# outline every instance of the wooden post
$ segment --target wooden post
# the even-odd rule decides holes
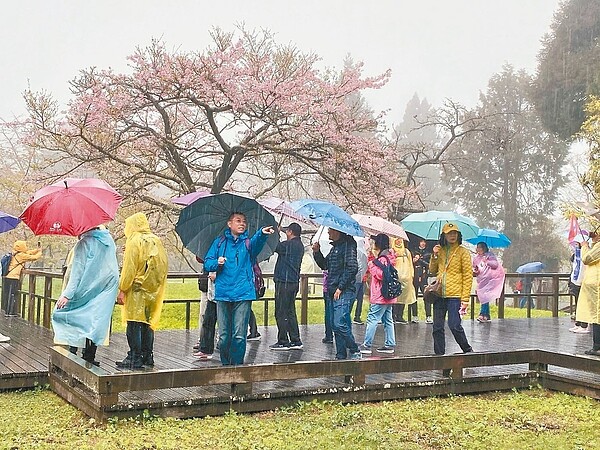
[[[52,299],[52,276],[46,275],[44,277],[44,302],[43,321],[42,325],[46,328],[50,328],[51,321]]]
[[[185,311],[186,311],[185,316],[186,330],[190,331],[191,313],[191,302],[189,301],[187,301]]]
[[[28,300],[27,311],[27,321],[34,323],[35,317],[35,309],[36,299],[35,295],[36,287],[36,281],[37,277],[33,274],[29,274],[28,278],[29,278]]]
[[[559,305],[559,275],[557,274],[553,274],[552,277],[552,286],[553,298],[552,313],[553,317],[558,317]]]
[[[263,310],[263,324],[265,327],[268,326],[269,322],[269,311],[268,298],[266,297],[262,300],[264,301]]]
[[[300,323],[303,325],[308,325],[308,277],[306,274],[302,274],[300,280],[301,305]]]
[[[498,319],[503,319],[504,317],[505,296],[505,288],[504,285],[499,299],[498,306]]]

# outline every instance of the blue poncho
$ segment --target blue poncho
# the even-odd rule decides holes
[[[55,334],[55,344],[84,347],[86,338],[98,345],[107,345],[112,313],[117,295],[119,276],[115,244],[108,231],[104,229],[95,229],[82,234],[80,239],[74,248],[72,263],[70,267],[70,275],[61,295],[69,299],[65,307],[61,309],[55,309],[52,318],[52,323]]]

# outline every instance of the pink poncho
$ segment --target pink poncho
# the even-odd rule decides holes
[[[487,303],[500,297],[504,285],[505,273],[504,269],[496,257],[492,252],[488,252],[482,255],[477,254],[473,260],[473,270],[476,275],[477,285],[476,293],[481,304]]]

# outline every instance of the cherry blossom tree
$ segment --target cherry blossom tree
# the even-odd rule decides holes
[[[161,208],[169,203],[160,198],[209,188],[214,194],[226,190],[250,192],[258,197],[283,183],[299,183],[309,192],[309,184],[318,181],[328,186],[334,198],[356,210],[387,211],[389,205],[404,195],[403,184],[389,175],[392,156],[381,143],[381,114],[374,116],[358,101],[349,101],[366,90],[382,88],[390,77],[390,72],[371,77],[364,77],[362,64],[350,65],[338,71],[330,69],[319,70],[319,56],[300,52],[294,45],[278,45],[268,31],[254,32],[242,28],[231,34],[215,28],[211,33],[212,43],[207,50],[187,53],[167,50],[162,42],[156,41],[130,55],[130,73],[116,73],[110,69],[88,68],[70,83],[73,96],[64,113],[48,93],[27,91],[25,97],[29,113],[28,145],[53,151],[53,164],[59,175],[86,170],[99,172],[132,202],[144,202]]]

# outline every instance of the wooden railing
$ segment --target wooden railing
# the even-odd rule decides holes
[[[29,269],[24,272],[23,287],[19,292],[19,300],[17,304],[17,314],[31,322],[50,328],[52,310],[57,299],[53,297],[53,288],[56,284],[62,282],[62,273]],[[538,309],[552,310],[552,317],[558,317],[561,299],[565,305],[562,309],[573,311],[573,297],[568,293],[567,284],[570,274],[550,273],[529,274],[537,280],[542,280],[542,290],[528,294],[520,293],[503,293],[498,302],[498,318],[504,318],[504,309],[506,302],[512,300],[515,307],[520,298],[526,298],[527,318],[531,318],[532,303],[537,302]],[[322,283],[322,274],[302,274],[300,281],[299,299],[301,303],[299,322],[304,325],[308,323],[308,311],[309,301],[322,300],[322,295],[315,295],[315,286]],[[184,299],[166,299],[165,304],[185,304],[185,329],[190,329],[192,321],[191,312],[191,305],[200,301],[199,292],[197,297]],[[266,296],[257,302],[263,302],[263,325],[269,325],[269,309],[274,300],[274,296]],[[168,280],[174,280],[197,279],[198,273],[169,273]],[[525,277],[521,274],[506,273],[506,284],[514,285],[511,280]],[[476,296],[471,295],[471,319],[474,320]],[[267,286],[272,285],[273,281],[273,274],[264,274]]]

